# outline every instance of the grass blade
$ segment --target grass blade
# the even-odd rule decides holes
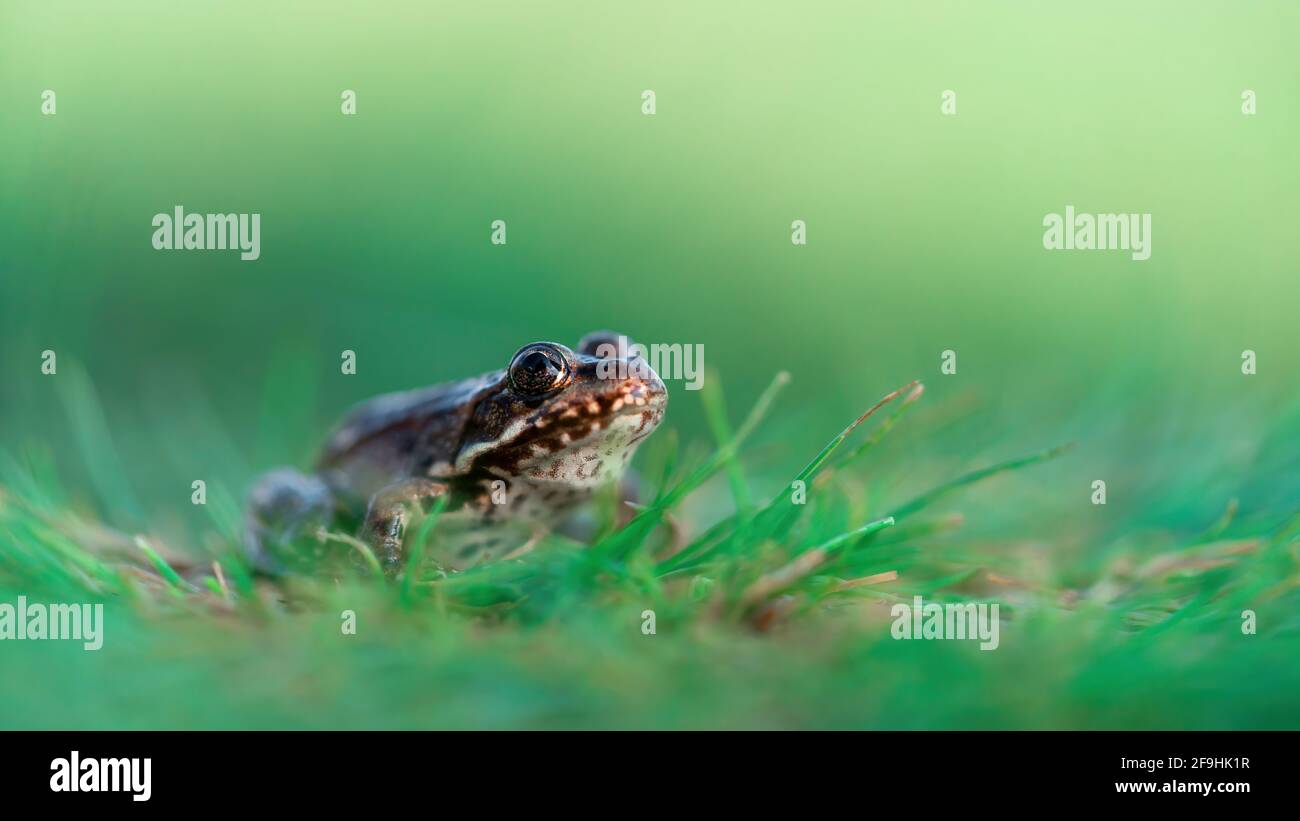
[[[1033,454],[999,463],[973,471],[941,485],[916,497],[895,510],[895,517],[901,519],[914,513],[928,506],[950,492],[998,474],[1016,470],[1052,459],[1067,452],[1073,448],[1074,444],[1070,443]]]

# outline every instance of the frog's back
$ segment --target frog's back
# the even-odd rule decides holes
[[[363,496],[374,492],[383,485],[411,475],[423,474],[439,463],[453,464],[465,426],[481,396],[495,388],[503,377],[500,371],[471,379],[375,397],[354,407],[327,441],[318,461],[318,470],[336,475],[348,476],[351,490]]]

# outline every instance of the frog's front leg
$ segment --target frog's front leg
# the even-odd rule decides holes
[[[447,492],[447,486],[427,478],[411,478],[390,485],[377,493],[370,502],[361,534],[373,548],[386,574],[392,576],[401,570],[403,563],[403,543],[408,526],[417,514],[427,513],[435,499]]]

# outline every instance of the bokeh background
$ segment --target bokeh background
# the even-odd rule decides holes
[[[277,464],[304,464],[343,409],[366,396],[502,368],[518,345],[612,326],[643,342],[699,344],[737,417],[779,369],[793,382],[745,458],[766,490],[778,488],[829,436],[884,392],[916,377],[927,382],[925,406],[883,451],[879,497],[892,500],[983,463],[1073,441],[1069,456],[991,486],[967,521],[971,537],[1032,544],[1060,574],[1083,573],[1146,528],[1200,532],[1236,497],[1242,522],[1266,526],[1291,514],[1300,498],[1300,412],[1295,188],[1300,176],[1300,77],[1295,60],[1300,7],[1282,3],[638,3],[14,2],[0,4],[0,444],[6,455],[48,454],[73,502],[119,527],[197,543],[211,524],[189,502],[191,480],[205,477],[218,499],[237,500],[255,473]],[[1041,218],[1069,205],[1086,212],[1151,212],[1154,253],[1142,263],[1123,252],[1045,252]],[[260,212],[261,259],[243,263],[234,252],[154,251],[151,217],[179,205],[193,212]],[[686,443],[711,444],[698,398],[675,385],[668,423]],[[1088,504],[1093,479],[1109,481],[1107,507]],[[508,221],[508,245],[489,243],[492,220]],[[42,350],[58,352],[59,375],[40,374]],[[341,350],[358,352],[357,375],[339,373]],[[958,374],[939,374],[942,350],[958,352]],[[790,244],[793,219],[807,221],[808,245]],[[40,115],[42,90],[57,92],[57,115]],[[940,115],[943,90],[957,92],[958,115]],[[1241,374],[1242,350],[1258,352],[1258,374]],[[340,114],[342,90],[356,91],[358,114]],[[1242,90],[1257,93],[1258,115],[1242,116]],[[657,92],[657,114],[641,114],[642,90]]]

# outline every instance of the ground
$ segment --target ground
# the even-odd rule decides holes
[[[1300,520],[1292,516],[1243,532],[1231,505],[1192,538],[1129,528],[1122,548],[1073,568],[1053,554],[1053,540],[1008,542],[967,531],[981,504],[1017,495],[1005,483],[1071,457],[1070,443],[968,470],[901,503],[876,510],[863,471],[903,427],[926,420],[910,413],[926,397],[912,384],[839,435],[760,503],[746,470],[747,442],[768,413],[781,413],[779,376],[733,434],[718,401],[704,400],[716,441],[712,449],[677,455],[672,436],[644,462],[654,495],[627,528],[609,526],[591,547],[552,537],[524,557],[449,576],[417,562],[391,583],[345,560],[293,578],[271,580],[250,574],[233,538],[239,508],[227,499],[210,499],[211,531],[205,546],[164,544],[157,536],[111,529],[67,500],[40,457],[7,458],[0,496],[0,601],[102,601],[106,603],[105,647],[92,653],[74,642],[8,642],[0,698],[3,727],[138,728],[538,728],[603,727],[672,728],[1271,728],[1300,726],[1300,640],[1295,607]],[[999,647],[982,651],[976,641],[898,640],[892,636],[890,606],[918,595],[935,602],[999,603],[1001,621]],[[415,535],[437,539],[435,517]]]

